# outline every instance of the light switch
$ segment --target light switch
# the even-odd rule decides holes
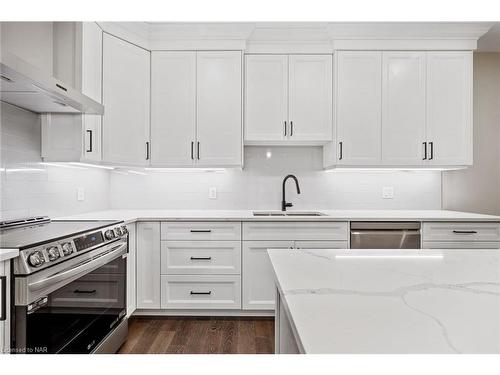
[[[83,187],[78,187],[77,190],[77,200],[80,201],[84,201],[85,197],[85,188]]]
[[[394,187],[390,186],[386,187],[383,187],[382,190],[382,198],[385,199],[393,199],[394,197]]]
[[[217,199],[217,188],[215,187],[210,187],[209,190],[209,194],[208,198],[211,199]]]

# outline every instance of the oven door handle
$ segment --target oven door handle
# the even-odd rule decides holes
[[[124,242],[108,251],[88,260],[78,264],[67,270],[59,272],[42,280],[27,284],[30,291],[35,291],[46,288],[52,285],[62,281],[65,279],[70,278],[87,273],[104,265],[115,258],[123,254],[127,247],[127,242]]]

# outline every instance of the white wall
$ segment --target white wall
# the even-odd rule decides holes
[[[40,147],[41,137],[39,116],[31,112],[22,110],[1,102],[0,111],[0,197],[0,219],[7,219],[45,214],[53,217],[80,213],[108,208],[109,202],[109,171],[92,168],[82,169],[66,168],[50,166],[40,164]],[[83,187],[85,191],[85,201],[77,201],[77,187]]]
[[[298,196],[291,180],[287,184],[287,200],[293,202],[295,209],[441,209],[441,173],[436,171],[416,172],[322,172],[322,152],[320,147],[277,147],[273,148],[257,147],[245,147],[245,168],[241,170],[229,170],[222,172],[149,172],[147,176],[120,172],[111,172],[110,201],[111,208],[232,209],[280,209],[282,178],[289,173],[295,174],[299,180],[302,194]],[[381,198],[382,186],[394,186],[395,198],[391,200]],[[208,200],[208,189],[212,186],[216,187],[218,195],[216,200]],[[271,149],[272,156],[268,159],[265,154]]]
[[[447,172],[443,173],[443,208],[448,209],[495,214],[500,214],[500,53],[475,53],[474,58],[474,163],[473,167],[463,170]]]

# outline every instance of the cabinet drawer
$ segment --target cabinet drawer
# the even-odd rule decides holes
[[[348,241],[295,241],[295,249],[349,249]]]
[[[348,241],[348,226],[347,222],[261,222],[247,222],[243,224],[243,240],[319,240],[317,241],[331,240]]]
[[[467,223],[463,222],[453,223],[429,223],[423,223],[423,241],[460,241],[464,242],[471,241],[500,241],[500,223],[472,222]]]
[[[202,240],[222,240],[239,241],[241,238],[241,222],[161,222],[161,240],[187,240],[191,241]]]
[[[162,241],[161,248],[161,274],[239,274],[241,262],[241,241]]]
[[[161,278],[161,308],[170,309],[241,309],[241,281],[239,275],[163,275]]]
[[[468,241],[470,242],[462,241],[464,242],[454,241],[445,242],[439,241],[429,241],[427,242],[423,242],[422,249],[500,249],[500,242],[496,242]]]

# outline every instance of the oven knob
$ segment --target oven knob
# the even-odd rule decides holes
[[[126,226],[122,226],[121,229],[123,234],[127,234],[128,232],[128,230]]]
[[[105,235],[106,239],[110,240],[114,238],[115,236],[113,230],[107,230],[105,233]]]
[[[115,232],[117,236],[121,236],[122,235],[122,231],[120,227],[116,227],[115,230]]]
[[[53,261],[57,260],[60,256],[60,255],[59,251],[57,247],[52,247],[48,249],[47,252],[49,259],[49,261]]]
[[[72,244],[68,242],[63,244],[62,245],[62,250],[64,255],[67,256],[71,254],[72,254],[73,250]]]
[[[44,257],[41,251],[35,251],[35,252],[29,255],[28,260],[29,264],[34,267],[38,267],[42,265],[45,261]]]

